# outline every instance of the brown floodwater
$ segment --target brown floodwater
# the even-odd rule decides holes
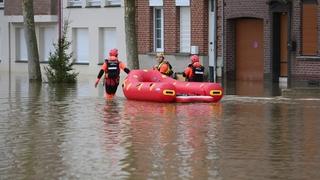
[[[294,179],[320,179],[320,122],[319,99],[289,99],[278,96],[256,96],[226,95],[220,103],[213,104],[207,103],[161,103],[130,101],[121,95],[122,90],[119,86],[117,97],[109,102],[103,99],[103,87],[93,88],[95,77],[85,77],[75,85],[67,85],[29,84],[24,74],[8,76],[0,74],[0,179],[140,179],[215,179],[219,180]]]

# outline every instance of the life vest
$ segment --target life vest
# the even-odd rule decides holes
[[[120,64],[118,60],[110,60],[106,59],[105,62],[107,66],[106,72],[105,73],[107,76],[107,78],[118,78],[120,74],[120,69],[119,64]]]
[[[204,78],[204,66],[201,65],[196,67],[192,65],[192,76],[190,77],[190,81],[199,82],[203,82]]]
[[[162,61],[158,66],[157,68],[159,72],[160,70],[160,69],[163,64],[167,64],[168,65],[168,69],[164,74],[168,76],[171,76],[173,73],[172,67],[170,63],[167,61]]]

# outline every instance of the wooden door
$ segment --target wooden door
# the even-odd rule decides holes
[[[248,18],[246,19],[240,19],[236,20],[236,43],[235,41],[236,47],[236,80],[249,80],[262,81],[264,72],[264,58],[263,27],[263,20],[257,19]]]

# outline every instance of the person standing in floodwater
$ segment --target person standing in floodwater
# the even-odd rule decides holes
[[[109,58],[105,60],[104,64],[103,64],[95,82],[95,86],[96,88],[103,74],[105,74],[105,79],[104,83],[105,87],[105,93],[104,97],[107,99],[112,99],[116,93],[120,78],[120,69],[121,69],[128,74],[130,71],[123,62],[121,62],[118,58],[118,50],[116,49],[111,49],[109,52]]]

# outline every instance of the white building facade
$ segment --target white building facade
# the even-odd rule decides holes
[[[73,56],[75,64],[74,69],[81,74],[97,74],[101,65],[107,57],[109,50],[113,48],[119,49],[119,58],[125,62],[126,53],[125,46],[124,13],[123,2],[120,0],[62,0],[60,5],[57,2],[45,4],[43,0],[34,0],[36,32],[39,52],[39,57],[42,72],[44,73],[43,66],[47,65],[49,55],[54,49],[53,43],[57,42],[59,31],[60,13],[61,15],[61,22],[68,21],[69,25],[67,35],[67,39],[72,43],[69,52],[73,52]],[[14,1],[5,2],[0,0],[0,39],[1,43],[0,48],[0,71],[23,72],[28,72],[28,62],[25,38],[23,27],[23,17],[20,13],[15,13],[12,7],[20,5],[22,3],[10,4]],[[45,7],[40,6],[45,6],[52,11],[51,13],[41,12]],[[9,10],[6,9],[7,4]],[[61,11],[59,12],[61,6]]]

